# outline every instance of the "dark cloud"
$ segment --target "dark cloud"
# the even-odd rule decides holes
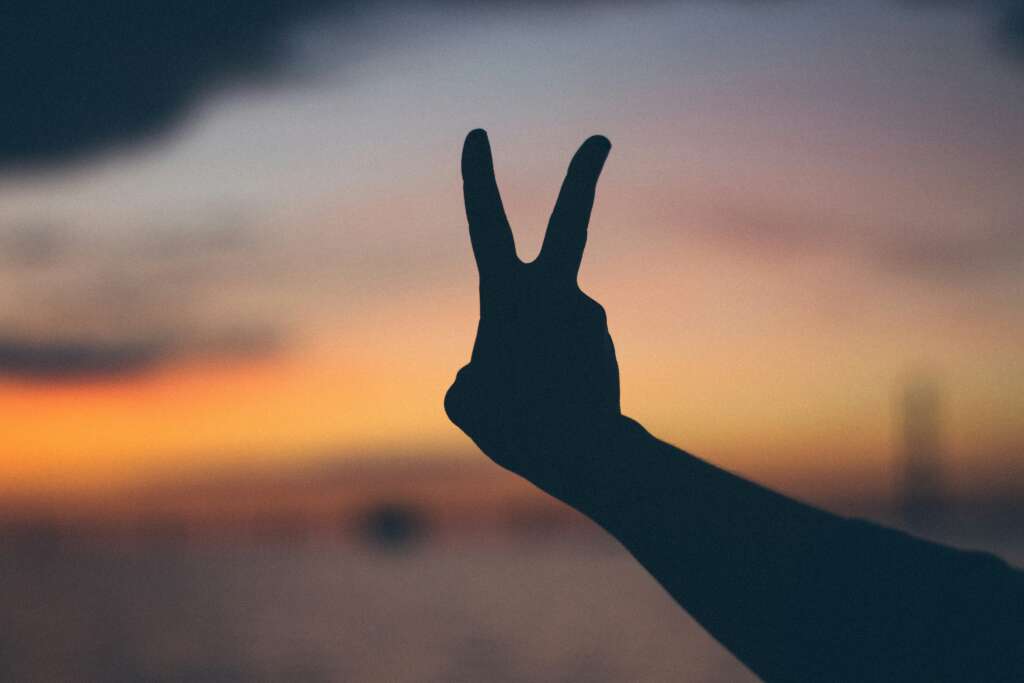
[[[8,0],[0,11],[0,170],[64,163],[101,150],[151,138],[172,128],[198,100],[218,86],[241,80],[274,77],[282,63],[289,30],[301,21],[315,19],[330,9],[345,22],[334,21],[333,28],[345,28],[331,39],[351,41],[357,50],[372,50],[375,40],[353,25],[369,5],[401,8],[398,3],[354,3],[337,0],[187,0],[163,3],[152,0],[67,0],[51,2]],[[952,5],[992,14],[996,40],[1024,62],[1024,2],[1007,0],[967,2],[919,0],[910,4],[923,8]],[[491,0],[474,5],[495,8],[556,4],[564,10],[581,5],[611,5],[606,1],[539,3]],[[432,4],[446,7],[470,5],[464,0],[435,0]],[[750,5],[771,4],[782,0],[764,0]]]
[[[152,368],[165,358],[166,350],[159,345],[147,342],[124,343],[120,344],[82,341],[47,342],[0,338],[0,375],[22,379],[54,381],[135,375]]]
[[[958,8],[989,13],[994,17],[993,37],[998,47],[1005,48],[1012,58],[1024,61],[1024,1],[1020,0],[903,0],[906,5],[924,9]]]
[[[162,132],[182,117],[188,106],[213,87],[239,78],[271,76],[282,55],[286,29],[330,6],[344,4],[331,0],[190,0],[179,2],[106,0],[39,2],[35,0],[8,0],[0,11],[0,99],[0,166],[36,165],[69,160],[99,149]]]
[[[1024,2],[1020,2],[1005,11],[998,25],[998,39],[1012,57],[1018,60],[1024,61]]]
[[[281,345],[279,337],[269,330],[253,328],[232,330],[202,339],[180,340],[161,339],[116,341],[81,339],[53,341],[0,336],[0,376],[22,380],[46,382],[98,380],[140,375],[171,363],[197,359],[242,359],[263,356],[277,351]]]

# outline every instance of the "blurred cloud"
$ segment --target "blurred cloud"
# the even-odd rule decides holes
[[[998,272],[1018,272],[1024,264],[1024,228],[1017,222],[980,230],[967,231],[954,235],[936,235],[925,237],[906,238],[888,245],[879,245],[875,252],[879,262],[893,269],[939,280],[947,280],[989,275]]]
[[[133,230],[127,235],[106,235],[83,226],[60,226],[44,221],[16,223],[0,227],[0,286],[3,290],[0,318],[0,375],[45,382],[136,375],[164,365],[199,359],[244,360],[281,351],[287,332],[287,320],[263,312],[260,306],[225,305],[222,300],[244,290],[257,300],[261,295],[260,283],[273,271],[263,245],[251,230],[238,221],[207,218]]]
[[[64,243],[63,235],[53,226],[42,224],[24,224],[0,233],[0,264],[29,268],[45,266],[54,262],[61,254]]]
[[[385,48],[385,29],[376,37],[358,18],[370,8],[401,12],[399,3],[351,3],[340,0],[293,0],[287,4],[270,0],[230,0],[165,4],[149,2],[128,3],[112,1],[40,3],[18,0],[0,10],[0,60],[15,67],[0,71],[0,96],[6,104],[0,111],[0,168],[23,168],[65,163],[96,152],[147,139],[172,129],[203,96],[236,82],[282,79],[288,59],[289,37],[296,27],[330,15],[330,34],[321,40],[359,52]],[[924,9],[949,6],[993,15],[993,41],[1024,62],[1024,4],[1018,0],[990,0],[986,2],[919,1],[907,4]],[[490,1],[477,6],[505,9],[530,3]],[[563,8],[608,4],[587,0],[555,3]],[[428,5],[466,6],[458,0],[439,0]],[[773,4],[782,0],[765,0],[751,5]]]
[[[287,3],[270,0],[221,0],[217,2],[186,1],[178,3],[109,1],[37,3],[30,0],[16,0],[0,10],[0,60],[7,65],[0,76],[0,98],[6,103],[0,110],[0,160],[3,165],[31,165],[69,160],[99,149],[162,132],[181,118],[189,106],[216,86],[242,78],[271,76],[281,60],[284,34],[292,25],[329,6],[345,4],[330,0],[293,0]]]
[[[20,339],[16,337],[0,336],[0,375],[23,380],[52,382],[60,381],[97,380],[138,375],[173,362],[198,359],[209,360],[248,358],[276,352],[280,341],[271,330],[251,329],[239,329],[222,332],[213,337],[171,340],[161,339],[106,341],[87,339],[73,339],[56,341]]]
[[[704,234],[715,242],[757,253],[764,258],[777,260],[839,254],[852,259],[857,259],[895,275],[962,284],[964,279],[988,277],[1000,273],[1017,273],[1024,264],[1024,223],[1003,217],[995,217],[968,225],[961,224],[961,219],[953,218],[944,223],[903,225],[883,224],[862,216],[832,212],[816,212],[746,201],[739,197],[729,202],[719,202],[708,208],[702,222]]]
[[[114,376],[136,374],[154,366],[165,354],[160,345],[147,342],[108,344],[89,341],[41,342],[0,337],[0,374],[23,379],[54,380]]]
[[[1002,43],[1008,50],[1012,56],[1019,60],[1024,60],[1024,3],[1018,2],[1005,11],[999,23],[998,30],[998,36]]]
[[[1020,0],[904,0],[906,5],[928,9],[954,8],[988,12],[992,13],[994,17],[993,39],[998,47],[1005,48],[1014,59],[1024,60],[1024,3]]]

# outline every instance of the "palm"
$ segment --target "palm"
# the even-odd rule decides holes
[[[556,454],[558,436],[584,429],[596,420],[619,413],[619,390],[617,364],[602,307],[580,290],[577,281],[597,179],[610,146],[601,136],[588,139],[573,159],[554,210],[540,255],[530,264],[516,258],[514,242],[496,186],[488,141],[482,130],[468,135],[463,154],[464,191],[472,244],[480,275],[481,316],[471,362],[460,371],[444,402],[449,417],[496,462],[536,481],[539,470],[552,464],[536,460]]]

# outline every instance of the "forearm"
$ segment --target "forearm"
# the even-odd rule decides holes
[[[878,526],[835,516],[785,497],[726,472],[655,439],[629,418],[618,418],[606,424],[586,426],[562,437],[563,464],[573,472],[548,472],[537,484],[594,519],[616,537],[710,633],[765,680],[953,680],[995,665],[1000,672],[1022,663],[1020,624],[1024,618],[1024,595],[1021,576],[993,557],[957,551]]]

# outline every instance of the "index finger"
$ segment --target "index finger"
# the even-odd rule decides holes
[[[594,201],[597,182],[612,144],[603,136],[595,135],[586,140],[573,157],[550,219],[538,260],[545,267],[555,273],[575,280],[580,266],[587,236],[587,229]]]

